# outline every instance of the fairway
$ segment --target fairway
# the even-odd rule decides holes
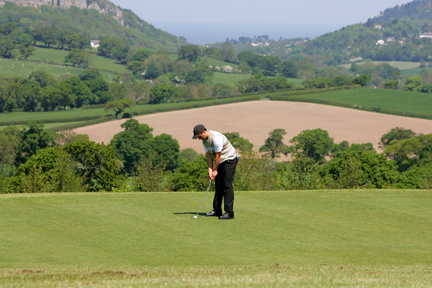
[[[196,214],[204,193],[88,193],[18,194],[0,195],[0,243],[0,280],[13,282],[15,278],[47,280],[69,279],[77,274],[99,279],[125,279],[138,270],[145,279],[149,277],[158,283],[167,277],[179,276],[177,280],[192,277],[206,281],[214,280],[222,286],[209,271],[239,277],[245,281],[259,282],[263,279],[276,280],[269,271],[292,272],[296,279],[286,278],[295,283],[304,270],[333,280],[334,273],[344,278],[346,283],[369,270],[387,284],[408,272],[422,276],[415,279],[424,284],[431,280],[432,256],[432,212],[430,208],[432,190],[337,190],[328,191],[244,192],[236,192],[235,219],[224,221],[201,215],[211,208],[212,196],[208,197],[198,219],[190,218]],[[171,285],[171,287],[195,287],[180,285]],[[319,279],[309,279],[311,285]],[[258,274],[265,278],[254,279]]]
[[[325,264],[423,264],[432,265],[432,212],[430,208],[432,191],[306,191],[302,192],[236,192],[236,219],[232,221],[222,221],[207,217],[191,218],[198,210],[203,194],[199,193],[132,193],[1,195],[0,228],[0,238],[4,248],[0,250],[0,268],[40,268],[53,265],[66,266],[88,266],[113,265],[126,266],[195,265],[306,264],[310,265]],[[211,210],[211,195],[200,211]]]

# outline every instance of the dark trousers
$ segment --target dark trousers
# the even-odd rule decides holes
[[[234,201],[234,191],[233,184],[235,173],[235,171],[238,161],[237,157],[233,160],[229,160],[225,161],[218,166],[218,174],[215,179],[215,194],[213,204],[213,210],[219,214],[222,214],[222,199],[224,202],[224,207],[225,213],[235,216],[234,215],[233,205]]]

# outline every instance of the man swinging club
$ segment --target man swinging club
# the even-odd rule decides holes
[[[238,155],[235,149],[224,135],[216,131],[208,130],[201,124],[194,126],[193,133],[193,139],[198,139],[202,141],[206,155],[210,181],[215,180],[215,194],[213,204],[213,211],[205,214],[207,216],[217,216],[221,219],[234,219],[234,212],[233,208],[234,198],[234,191],[233,184],[235,173],[235,171],[240,155]],[[222,215],[222,198],[224,201],[225,214]]]

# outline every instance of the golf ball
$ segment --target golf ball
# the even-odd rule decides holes
[[[197,219],[197,216],[193,216],[192,218]]]

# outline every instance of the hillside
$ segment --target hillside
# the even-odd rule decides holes
[[[131,45],[154,49],[176,50],[180,41],[184,41],[175,36],[156,28],[150,24],[141,19],[130,10],[126,10],[116,6],[107,0],[78,0],[74,1],[68,0],[51,1],[45,0],[34,0],[30,1],[14,0],[0,0],[0,25],[10,22],[16,23],[25,30],[32,30],[47,26],[53,26],[59,29],[66,29],[83,35],[91,39],[100,39],[104,37],[116,37],[120,39],[127,39]]]
[[[432,0],[416,0],[407,4],[387,9],[372,19],[365,19],[364,23],[349,25],[334,32],[325,34],[312,40],[299,44],[289,43],[282,41],[278,43],[274,42],[266,49],[271,51],[270,54],[289,59],[297,59],[299,55],[310,56],[323,63],[332,65],[356,62],[367,58],[378,61],[411,61],[418,62],[423,61],[428,62],[432,60],[430,53],[432,47],[430,29],[432,25]]]

